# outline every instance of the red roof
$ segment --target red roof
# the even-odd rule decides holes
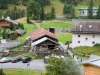
[[[30,33],[30,39],[33,40],[34,40],[46,35],[52,38],[57,39],[57,37],[52,33],[44,29],[40,28],[41,29],[38,29]]]

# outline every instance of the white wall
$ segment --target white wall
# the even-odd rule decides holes
[[[73,34],[72,39],[72,48],[79,46],[92,46],[96,43],[100,43],[100,33],[99,35],[97,34]],[[95,35],[95,38],[93,38],[93,35]],[[94,40],[95,43],[94,44],[92,43]],[[80,37],[77,36],[80,35]],[[77,42],[80,41],[80,43]],[[88,38],[87,40],[85,39]]]
[[[88,10],[86,9],[80,9],[80,14],[84,15],[88,15]],[[96,15],[97,11],[97,9],[93,9],[93,15]]]

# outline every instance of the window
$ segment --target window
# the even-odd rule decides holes
[[[77,42],[80,43],[80,41]]]
[[[93,35],[93,38],[95,38],[95,35]]]
[[[87,36],[85,39],[88,40]]]
[[[77,36],[80,37],[80,35]]]
[[[93,44],[96,42],[92,41],[92,45]]]

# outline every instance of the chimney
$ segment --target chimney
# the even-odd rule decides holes
[[[4,19],[4,17],[2,15],[2,19]]]
[[[8,15],[6,19],[9,19],[10,21],[10,17]]]

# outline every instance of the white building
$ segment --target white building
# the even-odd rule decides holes
[[[79,11],[80,9],[80,14],[83,15],[88,15],[88,9],[86,8],[80,8]],[[93,15],[96,15],[98,10],[98,8],[94,8],[92,9]]]
[[[100,20],[93,20],[87,19],[83,20],[75,19],[77,20],[72,20],[72,25],[71,29],[72,35],[72,48],[74,48],[80,46],[92,46],[97,43],[100,43]]]

